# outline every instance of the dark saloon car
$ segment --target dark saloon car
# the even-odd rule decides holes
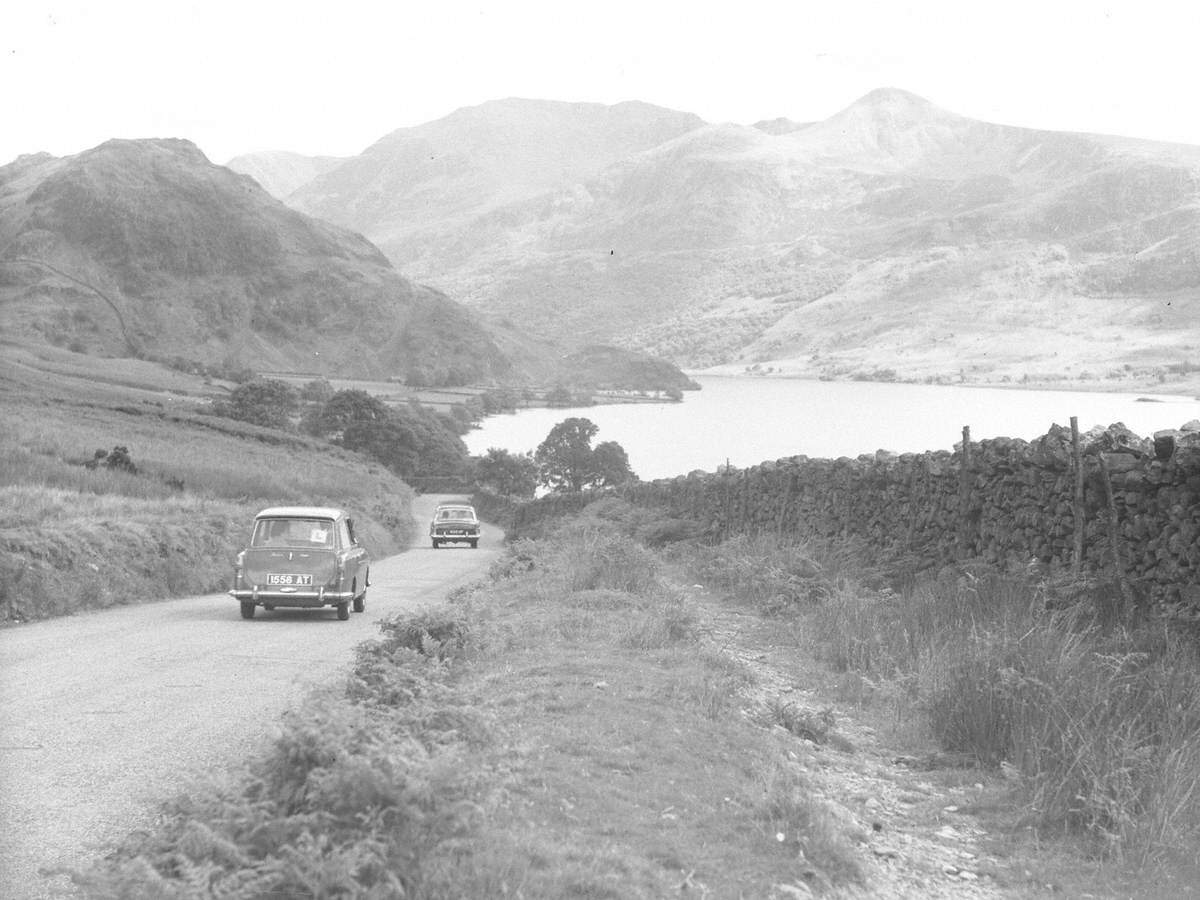
[[[363,612],[369,579],[369,557],[355,536],[353,522],[343,510],[323,507],[275,507],[262,510],[256,517],[248,546],[238,554],[235,564],[233,587],[228,593],[239,601],[242,618],[252,619],[258,606],[271,610],[277,607],[319,608],[329,606],[336,607],[339,619],[348,619],[351,604],[355,612]]]
[[[470,547],[476,548],[481,535],[481,527],[474,508],[466,504],[444,504],[437,507],[431,521],[429,530],[432,546],[436,550],[444,543],[468,543]]]

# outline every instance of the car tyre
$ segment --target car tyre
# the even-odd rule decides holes
[[[356,613],[362,613],[365,609],[365,589],[364,592],[353,599],[353,611]]]
[[[256,609],[256,604],[249,601],[241,601],[240,606],[241,617],[244,619],[251,619],[254,617]]]
[[[342,603],[337,605],[337,615],[338,619],[344,621],[349,619],[349,603]]]
[[[469,544],[472,549],[477,549],[478,545],[478,539],[469,541]]]
[[[441,542],[437,540],[432,540],[432,548],[436,550],[440,548]]]

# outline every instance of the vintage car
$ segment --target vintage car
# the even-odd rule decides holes
[[[259,605],[268,611],[278,607],[320,608],[328,605],[336,608],[340,620],[348,619],[351,605],[356,613],[364,611],[366,590],[369,584],[369,556],[355,536],[353,522],[344,510],[322,507],[272,507],[257,513],[248,545],[236,557],[231,596],[239,601],[242,618],[252,619]]]
[[[432,546],[436,550],[444,543],[468,543],[472,548],[476,548],[481,535],[481,527],[474,508],[466,504],[458,503],[438,505],[430,524],[429,532]]]

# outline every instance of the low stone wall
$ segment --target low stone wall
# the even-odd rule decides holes
[[[1000,438],[957,445],[956,450],[898,455],[887,453],[833,460],[792,457],[734,472],[702,473],[627,486],[617,493],[632,502],[662,508],[668,515],[696,519],[716,536],[761,530],[859,539],[886,558],[910,560],[915,568],[934,567],[956,560],[980,560],[1000,566],[1038,564],[1068,573],[1077,565],[1081,573],[1119,580],[1132,595],[1149,599],[1189,618],[1200,618],[1200,421],[1175,432],[1162,432],[1146,440],[1118,425],[1081,434],[1076,445],[1070,429],[1056,426],[1036,441]]]

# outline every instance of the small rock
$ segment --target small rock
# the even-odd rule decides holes
[[[959,808],[960,807],[953,805],[943,807],[943,811],[949,813],[953,813],[958,812]]]
[[[609,685],[606,681],[599,681],[594,684],[595,689],[607,689]]]
[[[957,876],[960,871],[956,866],[945,862],[941,867],[941,870],[944,874],[952,876]]]
[[[958,876],[961,880],[968,881],[974,881],[978,880],[978,875],[967,870],[960,870]]]
[[[883,858],[892,859],[899,858],[899,851],[894,848],[886,846],[872,846],[872,852],[877,856]]]

